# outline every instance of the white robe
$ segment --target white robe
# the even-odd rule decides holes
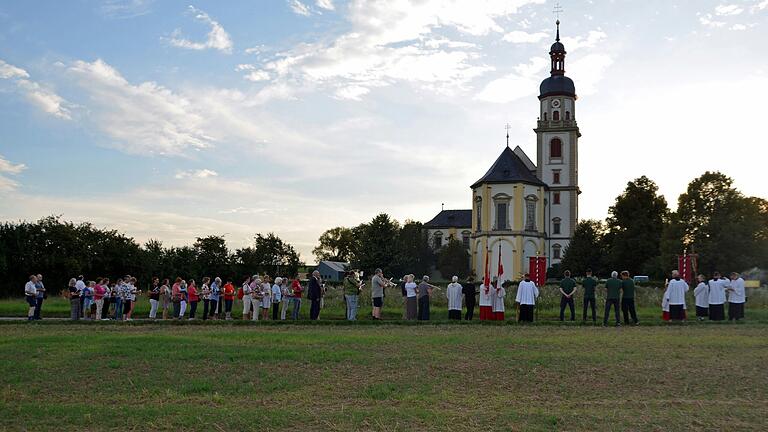
[[[534,282],[532,281],[522,281],[519,285],[515,301],[520,304],[529,305],[535,305],[536,299],[539,295],[539,291]]]
[[[731,281],[731,290],[728,291],[728,303],[743,303],[746,301],[745,286],[745,281],[741,278]]]
[[[447,286],[446,292],[446,296],[448,300],[448,310],[462,310],[462,286],[458,283],[452,283]]]
[[[669,303],[670,305],[669,296],[669,291],[665,291],[662,302],[662,311],[665,312],[669,312]]]
[[[694,290],[695,304],[697,307],[708,308],[709,304],[708,302],[709,292],[709,288],[706,283],[700,282]]]
[[[489,287],[485,285],[481,285],[480,288],[479,302],[479,306],[483,307],[484,306],[492,306],[493,302],[492,297],[492,292],[494,291],[494,287]],[[486,288],[488,288],[488,292],[486,294]]]
[[[505,289],[502,286],[498,289],[491,288],[492,300],[492,312],[505,312],[505,305],[504,301],[506,293]]]
[[[725,303],[725,288],[727,285],[725,280],[721,279],[715,280],[714,279],[709,281],[709,292],[708,305],[720,305]]]
[[[685,305],[685,293],[689,291],[689,286],[684,280],[672,279],[669,283],[667,289],[667,295],[669,299],[669,305]]]

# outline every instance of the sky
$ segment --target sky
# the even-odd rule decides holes
[[[32,220],[51,215],[121,231],[141,242],[154,238],[169,246],[190,244],[199,236],[223,234],[232,248],[250,244],[255,233],[273,232],[295,246],[308,263],[320,233],[335,226],[355,226],[384,211],[398,220],[428,221],[442,209],[471,208],[471,184],[483,175],[505,146],[505,124],[510,123],[510,145],[519,145],[535,161],[538,84],[549,75],[548,50],[554,39],[554,2],[541,0],[328,0],[188,1],[116,0],[28,1],[0,0],[0,220]],[[644,174],[656,181],[672,208],[690,181],[708,170],[718,170],[734,178],[735,186],[748,195],[767,197],[765,120],[768,95],[768,0],[694,1],[562,0],[561,35],[567,51],[566,72],[576,83],[580,144],[580,218],[602,218],[629,181]]]

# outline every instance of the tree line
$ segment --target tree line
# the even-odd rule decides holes
[[[150,240],[141,245],[132,238],[113,230],[98,228],[89,223],[74,224],[54,215],[32,222],[7,222],[0,224],[0,296],[19,296],[24,283],[30,274],[43,274],[46,286],[54,292],[64,289],[69,278],[82,274],[91,281],[99,277],[115,278],[129,274],[138,278],[140,284],[148,284],[153,276],[173,278],[177,276],[200,279],[204,276],[230,278],[236,282],[241,278],[256,272],[266,272],[272,275],[295,276],[301,264],[299,255],[295,248],[272,233],[255,235],[250,246],[233,250],[229,249],[223,236],[198,237],[192,246],[166,247],[159,240]]]
[[[764,269],[768,267],[768,200],[745,196],[733,186],[733,180],[720,172],[707,172],[689,183],[686,191],[679,196],[676,211],[670,210],[667,201],[659,192],[656,183],[644,176],[629,182],[622,194],[617,197],[605,220],[586,220],[579,222],[561,265],[551,269],[550,277],[556,277],[566,268],[577,274],[582,274],[589,267],[600,275],[606,275],[613,270],[628,270],[633,274],[644,274],[661,281],[669,270],[677,268],[677,256],[685,252],[698,254],[698,272],[709,274],[714,271],[742,271],[756,267]]]

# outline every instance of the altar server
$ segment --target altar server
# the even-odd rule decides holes
[[[672,273],[672,280],[669,281],[667,287],[666,294],[669,299],[669,305],[670,321],[683,321],[685,318],[685,293],[689,291],[689,286],[680,276],[679,271],[675,270]]]
[[[696,316],[699,321],[701,321],[708,317],[708,309],[709,305],[708,301],[709,293],[709,288],[706,282],[706,279],[704,275],[698,275],[697,280],[698,284],[694,290],[695,303],[696,309]]]
[[[463,287],[458,282],[458,276],[452,276],[452,283],[447,286],[446,295],[448,302],[448,320],[461,320]]]
[[[728,286],[726,279],[722,278],[719,272],[715,272],[712,279],[709,282],[709,290],[708,305],[709,319],[713,321],[720,321],[724,320],[725,287]]]
[[[505,301],[506,291],[501,282],[497,282],[496,288],[491,290],[492,296],[492,319],[498,321],[505,321]]]
[[[746,300],[745,285],[745,281],[738,275],[740,274],[733,272],[730,276],[730,285],[727,289],[728,295],[728,316],[729,320],[739,320],[744,318],[744,308]]]
[[[485,278],[484,279],[483,283],[480,287],[479,303],[480,313],[480,320],[493,320],[493,315],[492,308],[493,304],[491,292],[493,288],[489,279]]]
[[[533,322],[534,318],[534,306],[539,295],[539,291],[534,282],[530,278],[528,274],[526,274],[523,281],[519,284],[515,301],[519,304],[518,321],[529,322]]]

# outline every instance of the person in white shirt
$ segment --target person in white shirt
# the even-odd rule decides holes
[[[75,285],[75,288],[81,293],[85,290],[86,286],[83,275],[79,275],[77,278]],[[80,304],[80,318],[84,318],[84,305],[85,297],[81,295],[79,298]]]
[[[714,272],[713,277],[709,282],[708,310],[709,314],[709,319],[713,321],[723,321],[725,316],[724,310],[725,296],[725,288],[729,285],[724,278],[721,278],[720,272]]]
[[[272,320],[278,320],[279,314],[279,306],[281,301],[282,295],[282,291],[281,286],[283,278],[279,277],[274,278],[274,283],[271,289],[272,297]]]
[[[405,320],[416,320],[417,316],[417,295],[416,291],[417,285],[414,281],[416,275],[410,274],[406,276],[406,282],[404,286],[406,293],[406,303],[405,307],[406,311]]]
[[[744,319],[744,308],[746,300],[745,282],[738,273],[734,272],[730,276],[730,285],[726,289],[728,293],[728,315],[729,321],[736,320]]]
[[[447,286],[446,291],[446,296],[448,300],[448,320],[461,320],[463,287],[458,282],[458,276],[452,276],[452,283]]]
[[[672,270],[672,280],[668,281],[665,295],[669,300],[669,305],[670,321],[684,321],[685,317],[685,293],[689,291],[689,286],[680,276],[678,270]]]
[[[262,290],[262,279],[257,275],[253,275],[251,285],[250,283],[251,291],[252,319],[254,321],[258,321],[261,310],[261,301],[263,297]]]
[[[262,296],[261,302],[262,316],[262,320],[268,320],[269,316],[269,310],[271,306],[272,301],[271,296],[271,291],[270,276],[265,275],[262,280],[262,290],[261,288]]]
[[[697,278],[698,284],[694,290],[695,303],[696,309],[696,316],[699,321],[703,321],[709,315],[708,309],[709,305],[708,301],[709,293],[709,288],[706,282],[706,277],[700,274]]]
[[[491,291],[493,288],[491,285],[491,281],[484,278],[483,283],[480,287],[479,302],[479,306],[480,312],[479,317],[481,321],[488,320],[493,320],[493,301]]]
[[[530,278],[529,274],[525,274],[524,280],[519,284],[515,301],[519,306],[518,321],[529,322],[533,322],[534,318],[534,309],[536,301],[539,295],[539,291],[534,282]]]
[[[493,320],[500,321],[505,321],[505,301],[506,291],[503,286],[501,281],[496,281],[496,287],[491,290],[492,298],[492,312]]]
[[[35,275],[31,275],[28,282],[25,285],[25,299],[29,306],[28,315],[28,321],[34,320],[35,315],[35,311],[37,303],[37,288],[36,290],[37,276]]]
[[[243,310],[242,315],[242,319],[245,320],[252,318],[251,310],[252,304],[252,291],[251,284],[253,278],[249,277],[245,279],[241,288],[242,292]]]

